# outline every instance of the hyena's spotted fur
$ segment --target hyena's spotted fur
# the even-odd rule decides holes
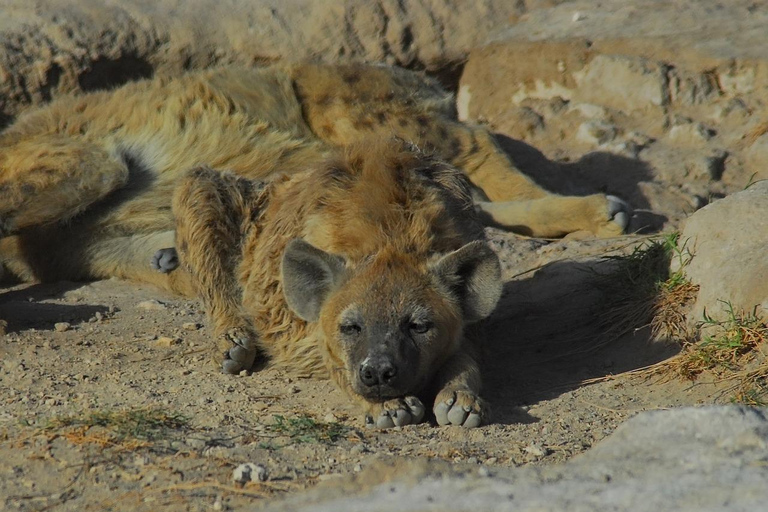
[[[480,380],[470,339],[473,323],[490,313],[498,297],[498,261],[482,243],[479,220],[537,236],[558,236],[581,230],[601,236],[620,235],[628,217],[623,204],[607,196],[563,197],[545,192],[517,170],[486,130],[456,122],[452,97],[424,76],[388,67],[299,64],[256,69],[225,69],[130,84],[118,90],[62,99],[22,116],[0,138],[0,263],[24,280],[92,279],[116,276],[149,282],[183,295],[199,294],[205,302],[217,340],[216,360],[230,373],[249,367],[260,350],[275,362],[310,373],[329,375],[364,404],[373,423],[383,426],[421,421],[425,410],[417,395],[426,392],[438,393],[434,412],[439,422],[477,426],[486,415],[478,395]],[[159,274],[146,262],[156,253],[155,267],[173,260],[172,246],[179,252],[183,268]]]

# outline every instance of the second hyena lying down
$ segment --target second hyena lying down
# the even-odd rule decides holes
[[[486,418],[476,354],[475,324],[492,312],[500,293],[499,262],[482,241],[481,221],[537,236],[558,236],[582,230],[600,236],[618,235],[626,226],[629,214],[624,203],[607,196],[566,197],[549,194],[517,171],[486,130],[455,122],[451,97],[426,78],[399,69],[362,66],[283,65],[260,69],[225,69],[132,84],[118,90],[62,99],[23,116],[0,136],[0,260],[7,269],[26,280],[95,279],[115,276],[149,282],[178,293],[203,297],[215,339],[214,359],[229,373],[251,368],[260,352],[276,364],[309,374],[330,376],[364,407],[368,423],[384,427],[420,422],[426,413],[422,401],[435,397],[433,411],[438,423],[475,427]]]

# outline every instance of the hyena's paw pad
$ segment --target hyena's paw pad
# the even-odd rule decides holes
[[[420,423],[423,419],[425,414],[425,408],[421,401],[416,397],[412,396],[390,400],[381,404],[377,404],[365,417],[365,426],[371,428],[392,428],[396,426],[402,426],[416,424]]]
[[[163,273],[169,273],[174,270],[179,266],[179,259],[178,254],[175,248],[174,247],[161,249],[155,252],[150,261],[150,264],[153,269]]]
[[[233,328],[218,337],[216,341],[217,348],[214,359],[215,363],[220,364],[223,372],[229,374],[237,374],[244,370],[249,370],[253,367],[258,351],[255,345],[255,339],[246,329],[240,328]]]
[[[475,428],[481,425],[486,414],[485,406],[480,398],[473,393],[468,391],[445,391],[438,394],[433,411],[439,426],[450,425],[462,426],[468,428]]]

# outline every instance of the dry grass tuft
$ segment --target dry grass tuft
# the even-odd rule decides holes
[[[100,446],[131,450],[151,446],[153,442],[167,436],[170,432],[184,428],[188,425],[188,419],[181,415],[154,408],[142,408],[116,411],[95,411],[76,416],[62,416],[51,419],[44,427],[45,431],[64,438],[75,444],[95,444]]]
[[[286,418],[280,415],[275,415],[273,424],[267,426],[267,431],[277,435],[287,437],[294,443],[322,443],[331,444],[344,437],[350,432],[350,428],[342,424],[335,422],[327,423],[318,421],[307,415],[303,415],[293,418]]]
[[[704,320],[698,325],[702,336],[699,341],[684,344],[682,353],[671,362],[669,368],[683,377],[693,380],[704,371],[711,370],[728,379],[741,380],[749,374],[751,380],[756,382],[768,376],[768,363],[762,350],[768,335],[768,326],[765,318],[757,315],[757,308],[751,312],[736,312],[730,303],[724,302],[725,320],[716,320],[705,313]],[[757,359],[760,367],[766,366],[765,371],[761,376],[760,368],[744,371]]]
[[[654,337],[680,339],[688,332],[685,317],[685,311],[695,298],[698,288],[685,278],[683,269],[691,257],[684,245],[678,248],[678,233],[673,233],[660,238],[653,238],[634,248],[631,254],[605,257],[614,263],[614,269],[602,277],[599,287],[612,299],[601,320],[603,332],[614,339],[642,327],[650,326]],[[670,272],[670,263],[675,259],[678,271]]]

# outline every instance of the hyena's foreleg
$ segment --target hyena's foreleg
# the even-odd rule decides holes
[[[216,341],[214,360],[227,373],[235,373],[252,368],[258,351],[258,335],[242,308],[242,289],[238,279],[238,268],[242,258],[240,242],[252,219],[251,212],[256,208],[261,190],[260,184],[228,173],[222,173],[206,168],[199,168],[190,172],[177,188],[173,200],[173,212],[176,219],[176,247],[182,267],[190,273],[197,292],[204,302]]]
[[[89,206],[126,183],[128,179],[128,168],[116,155],[101,147],[63,135],[49,135],[19,136],[5,133],[0,139],[0,237],[15,233],[24,228],[69,219],[82,212]]]
[[[485,401],[480,397],[482,383],[480,370],[476,356],[470,347],[463,347],[460,351],[453,355],[449,359],[439,371],[435,379],[435,383],[438,390],[435,400],[433,409],[438,425],[455,425],[473,428],[487,422],[489,414],[489,408]]]

